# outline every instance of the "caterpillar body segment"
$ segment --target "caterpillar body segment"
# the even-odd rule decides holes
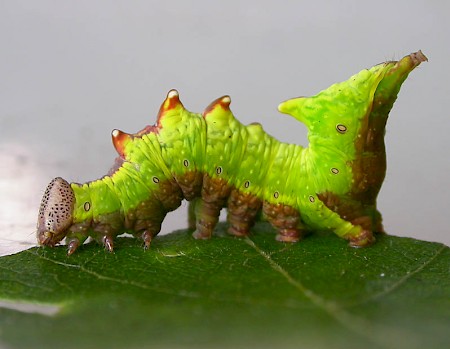
[[[101,179],[82,184],[68,182],[58,177],[49,184],[42,200],[37,225],[38,243],[52,247],[65,237],[70,255],[90,236],[112,251],[115,236],[126,231],[143,240],[146,248],[150,247],[151,241],[159,232],[166,214],[180,206],[183,199],[191,201],[189,226],[196,229],[193,236],[201,239],[210,238],[222,208],[228,207],[229,233],[238,236],[247,235],[261,210],[278,232],[277,239],[286,242],[295,242],[301,239],[306,231],[331,230],[355,247],[370,245],[374,240],[373,232],[383,231],[381,216],[376,207],[376,198],[384,178],[386,167],[384,133],[386,121],[401,85],[411,71],[427,58],[419,50],[397,62],[387,62],[362,71],[344,82],[335,84],[313,97],[295,98],[279,104],[279,111],[291,115],[308,127],[309,147],[282,143],[267,134],[259,124],[242,125],[230,111],[230,96],[220,97],[209,105],[202,114],[192,113],[184,108],[177,91],[171,89],[161,107],[155,125],[147,127],[132,135],[113,129],[112,140],[119,155],[109,173]]]

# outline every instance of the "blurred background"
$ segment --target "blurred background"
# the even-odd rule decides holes
[[[60,176],[70,181],[82,182],[100,177],[108,171],[116,155],[110,139],[110,131],[114,128],[134,132],[155,121],[156,114],[168,90],[176,87],[187,110],[200,112],[214,99],[225,94],[231,95],[233,113],[245,124],[255,121],[262,123],[266,131],[282,141],[307,145],[305,126],[278,112],[275,107],[283,100],[300,95],[312,95],[336,82],[342,81],[361,70],[387,60],[398,59],[421,48],[430,60],[412,73],[404,85],[388,122],[386,138],[389,171],[378,199],[386,230],[391,234],[450,244],[450,235],[448,230],[450,125],[448,110],[450,70],[449,20],[450,3],[438,0],[416,1],[227,1],[33,1],[0,1],[0,199],[0,254],[11,253],[35,245],[35,227],[39,203],[46,186],[53,177]],[[186,203],[176,211],[169,214],[163,225],[163,234],[186,226]]]

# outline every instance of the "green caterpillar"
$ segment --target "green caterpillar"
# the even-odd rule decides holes
[[[386,62],[360,72],[344,82],[335,84],[313,97],[295,98],[281,103],[278,109],[304,123],[308,129],[309,148],[282,143],[265,133],[261,125],[256,123],[245,126],[235,119],[229,108],[230,97],[224,96],[211,103],[202,114],[191,113],[183,107],[177,91],[171,89],[160,109],[156,124],[131,135],[114,129],[111,138],[119,156],[110,172],[101,179],[82,184],[70,183],[59,177],[52,180],[46,190],[41,203],[37,226],[37,238],[40,245],[54,246],[65,237],[69,256],[90,236],[113,252],[113,237],[126,231],[143,240],[145,248],[149,247],[152,240],[159,232],[166,213],[179,207],[183,199],[190,201],[190,227],[195,228],[194,237],[201,239],[210,238],[222,208],[228,208],[229,233],[238,236],[247,236],[260,210],[277,231],[277,241],[296,242],[308,231],[331,230],[355,247],[367,246],[374,242],[374,232],[383,232],[381,216],[376,207],[376,198],[385,176],[386,162],[384,135],[387,118],[403,82],[412,70],[427,59],[420,50],[397,61]]]

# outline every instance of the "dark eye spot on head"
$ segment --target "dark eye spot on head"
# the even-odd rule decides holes
[[[83,207],[86,212],[88,212],[90,210],[91,206],[90,202],[85,202]]]

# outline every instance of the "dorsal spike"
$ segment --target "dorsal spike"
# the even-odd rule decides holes
[[[179,94],[177,90],[173,89],[168,92],[168,93],[166,98],[162,104],[158,113],[157,120],[157,125],[161,127],[161,122],[163,117],[170,111],[173,111],[179,109],[184,109],[184,107],[179,98]]]
[[[283,102],[278,105],[278,111],[282,113],[290,115],[302,122],[304,122],[302,115],[302,111],[301,111],[303,104],[306,99],[305,97],[298,97],[296,98],[290,99]]]
[[[131,135],[117,129],[114,129],[111,134],[112,138],[113,144],[116,150],[121,157],[125,157],[125,148],[127,144],[131,141],[133,137]]]
[[[203,113],[203,117],[205,118],[219,108],[219,107],[223,109],[223,111],[228,112],[226,113],[230,112],[230,108],[229,108],[231,101],[231,100],[230,96],[226,95],[219,98],[218,98],[211,103],[206,108]]]

